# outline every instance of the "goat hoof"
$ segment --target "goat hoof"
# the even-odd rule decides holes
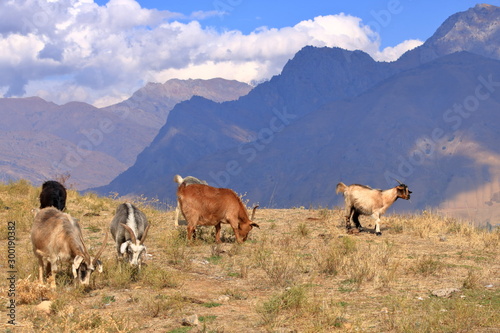
[[[381,236],[383,234],[380,232],[376,232],[377,237],[378,236]]]
[[[363,232],[364,230],[364,228],[362,227],[358,227],[359,232]]]

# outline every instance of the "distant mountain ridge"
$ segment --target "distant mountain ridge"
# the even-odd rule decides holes
[[[404,54],[398,61],[406,66],[416,66],[455,52],[466,51],[494,59],[500,60],[500,36],[499,27],[500,7],[486,4],[479,4],[474,7],[466,11],[457,13],[449,17],[424,44]]]
[[[247,95],[236,101],[217,104],[202,98],[194,98],[176,105],[151,145],[138,156],[136,163],[106,186],[94,189],[100,193],[141,194],[175,202],[175,185],[171,180],[174,174],[191,175],[204,179],[215,186],[230,187],[241,193],[246,193],[249,200],[270,207],[280,207],[342,204],[335,195],[334,186],[338,181],[363,183],[382,188],[391,187],[391,177],[402,179],[415,189],[412,202],[394,205],[400,209],[421,209],[435,207],[466,214],[488,210],[481,222],[500,216],[500,207],[496,201],[500,174],[497,164],[488,162],[487,155],[494,160],[500,151],[492,142],[500,142],[500,138],[491,125],[499,122],[500,64],[494,50],[500,50],[500,14],[498,6],[479,5],[449,18],[426,43],[402,56],[398,61],[391,63],[377,63],[363,52],[328,48],[304,47],[286,65],[281,74],[256,87]],[[465,199],[457,199],[462,193],[471,192]],[[463,109],[455,110],[455,105],[461,105]],[[484,26],[489,29],[478,35]]]
[[[23,178],[37,184],[65,173],[71,174],[70,182],[80,189],[107,184],[121,172],[133,164],[139,152],[149,145],[163,124],[174,105],[195,95],[205,96],[218,102],[236,99],[250,91],[252,87],[244,83],[222,79],[200,80],[180,80],[174,79],[161,84],[148,84],[124,102],[100,109],[86,103],[72,102],[62,105],[51,103],[37,97],[23,98],[0,98],[0,116],[3,120],[0,124],[0,181]]]
[[[145,86],[137,91],[128,99],[120,103],[104,108],[104,111],[117,113],[121,113],[125,110],[130,109],[134,111],[128,114],[129,118],[135,122],[153,128],[158,129],[163,126],[171,109],[178,103],[189,99],[194,96],[199,96],[218,103],[235,100],[251,91],[252,87],[245,83],[233,80],[228,80],[220,78],[208,79],[210,80],[194,79],[183,80],[175,79],[171,79],[164,83],[149,83]]]

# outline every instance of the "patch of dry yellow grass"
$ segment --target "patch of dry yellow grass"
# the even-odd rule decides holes
[[[488,332],[500,329],[500,320],[497,315],[500,310],[500,231],[488,232],[459,221],[441,217],[428,211],[413,215],[390,215],[382,218],[382,237],[371,233],[370,219],[360,221],[369,231],[354,235],[344,233],[342,211],[325,209],[258,209],[255,220],[262,228],[253,230],[247,242],[242,245],[234,243],[233,231],[227,227],[223,228],[224,244],[214,244],[214,228],[201,228],[196,242],[187,245],[185,227],[173,228],[173,211],[156,211],[157,202],[139,198],[134,202],[146,213],[152,226],[146,242],[150,259],[140,272],[117,262],[113,241],[109,239],[103,258],[105,272],[93,275],[90,291],[75,287],[61,275],[56,293],[38,285],[36,263],[29,239],[32,217],[30,210],[38,206],[37,197],[40,190],[23,181],[12,184],[0,184],[0,219],[16,221],[16,253],[18,264],[16,331],[37,332],[71,331],[120,332],[140,331],[185,332],[180,319],[196,313],[200,319],[200,326],[190,331],[233,332],[268,332],[296,330],[302,332],[420,332],[424,331],[443,332],[465,331],[474,332]],[[82,195],[69,190],[68,211],[81,224],[85,241],[91,252],[98,248],[121,198],[102,198],[92,194]],[[438,298],[430,295],[433,290],[449,287],[461,289],[449,298]],[[43,298],[53,301],[51,315],[36,312],[35,307]],[[0,302],[7,302],[5,286],[1,286]],[[5,242],[5,229],[0,229],[0,241]],[[2,263],[6,260],[5,250],[0,256]],[[5,329],[13,329],[4,323]]]

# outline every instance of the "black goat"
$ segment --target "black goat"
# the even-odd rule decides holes
[[[40,209],[52,206],[56,208],[61,211],[65,210],[67,194],[65,187],[60,183],[56,181],[51,180],[43,183],[41,192],[39,197],[40,201]]]

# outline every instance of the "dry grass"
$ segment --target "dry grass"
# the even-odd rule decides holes
[[[58,288],[55,292],[37,284],[37,263],[32,253],[29,235],[33,216],[30,210],[37,207],[38,190],[25,181],[10,184],[0,184],[0,216],[2,221],[16,221],[17,308],[15,329],[7,323],[7,309],[2,307],[3,327],[6,331],[33,332],[70,332],[75,331],[110,332],[343,332],[492,332],[500,330],[500,231],[487,232],[458,221],[440,217],[428,211],[416,215],[388,216],[382,219],[382,237],[369,232],[352,235],[345,234],[340,210],[298,208],[285,210],[259,209],[255,220],[262,227],[252,231],[248,241],[242,245],[235,244],[231,228],[223,229],[223,245],[214,244],[213,228],[199,228],[197,241],[187,245],[185,227],[173,228],[173,211],[153,210],[159,203],[139,197],[135,203],[143,209],[153,226],[146,242],[150,257],[141,272],[117,262],[114,244],[110,238],[103,256],[105,272],[94,275],[90,291],[73,286],[69,274],[62,272],[57,277]],[[91,253],[98,248],[121,198],[103,198],[90,194],[83,196],[69,190],[68,212],[82,224],[85,239]],[[35,306],[45,299],[52,300],[51,315],[46,315],[35,310]],[[431,291],[443,288],[460,288],[448,298],[433,297]],[[200,323],[198,327],[182,327],[181,319],[197,313]],[[8,286],[1,283],[0,302],[8,302]],[[0,228],[0,242],[7,243],[7,229],[5,223]],[[1,265],[7,262],[6,244],[0,254]],[[371,232],[368,219],[361,221]]]

